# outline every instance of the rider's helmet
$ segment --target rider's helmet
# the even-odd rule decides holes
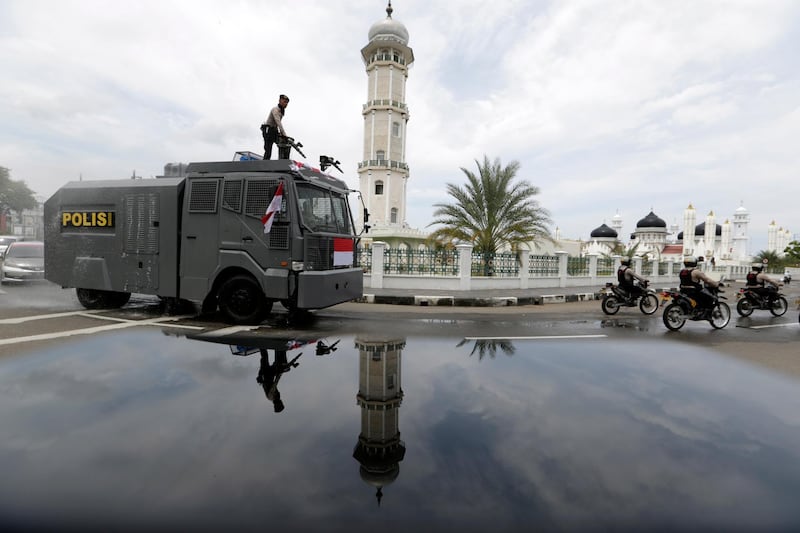
[[[759,272],[762,272],[764,267],[765,266],[761,263],[753,263],[751,266],[752,270]]]
[[[622,266],[630,266],[631,262],[630,258],[626,257],[622,257],[624,258],[621,258],[620,262]]]
[[[683,262],[684,266],[689,267],[696,267],[698,263],[698,259],[694,256],[685,256]]]

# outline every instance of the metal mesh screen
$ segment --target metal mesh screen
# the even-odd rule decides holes
[[[129,194],[124,197],[125,209],[125,232],[124,249],[125,253],[138,254],[158,254],[158,227],[153,223],[159,220],[159,205],[158,196],[154,194]]]
[[[217,205],[218,180],[191,180],[191,184],[189,200],[189,212],[194,213],[216,213]]]
[[[277,179],[270,179],[268,180],[248,180],[247,187],[245,205],[245,213],[251,216],[260,217],[264,215],[270,203],[279,183]],[[286,195],[284,194],[280,212],[285,214],[286,206]],[[281,219],[277,215],[276,220]]]
[[[333,254],[333,242],[332,238],[324,237],[312,237],[305,238],[304,263],[306,270],[327,270],[333,268],[332,262]]]
[[[274,224],[269,234],[269,245],[270,249],[288,250],[289,246],[289,226],[285,225],[280,226]]]
[[[225,181],[223,188],[223,195],[222,204],[223,208],[237,212],[241,212],[242,206],[242,202],[243,182],[240,180],[235,180],[231,181]]]

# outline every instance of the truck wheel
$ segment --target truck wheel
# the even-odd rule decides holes
[[[231,323],[256,325],[260,323],[267,314],[271,311],[272,303],[267,301],[259,285],[250,276],[240,275],[231,278],[223,283],[219,290],[218,296],[219,308],[224,317]]]
[[[130,293],[124,292],[108,291],[92,289],[76,288],[76,294],[79,301],[86,309],[102,309],[119,308],[126,304],[130,298]]]

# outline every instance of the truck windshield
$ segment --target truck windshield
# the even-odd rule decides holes
[[[301,183],[297,185],[299,206],[303,224],[312,231],[345,234],[351,234],[351,220],[346,198],[345,196],[308,184]]]

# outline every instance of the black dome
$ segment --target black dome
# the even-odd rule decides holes
[[[592,231],[590,235],[591,238],[618,238],[618,233],[604,223],[602,225]]]
[[[705,222],[695,225],[695,237],[700,236],[705,236]],[[716,224],[715,231],[715,236],[722,236],[722,228],[720,224]],[[680,232],[677,236],[677,240],[683,240],[684,232]]]
[[[642,219],[638,221],[636,227],[639,228],[649,228],[653,227],[666,228],[667,226],[666,222],[658,216],[651,210],[649,214]]]

